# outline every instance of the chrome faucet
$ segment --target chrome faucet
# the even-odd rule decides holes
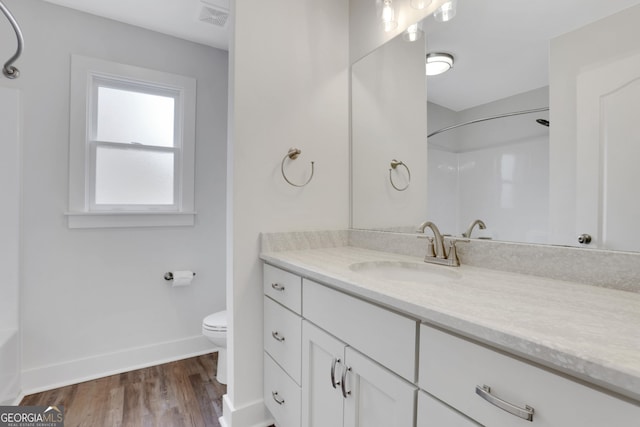
[[[477,219],[473,221],[472,222],[467,229],[462,235],[462,236],[466,238],[470,238],[473,230],[476,225],[478,225],[479,229],[483,230],[487,228],[485,224],[482,220],[478,219]]]
[[[427,252],[424,261],[429,263],[433,263],[450,266],[460,266],[460,262],[457,253],[456,242],[462,240],[456,239],[449,239],[448,242],[449,251],[447,252],[445,248],[445,240],[438,228],[432,221],[426,221],[418,227],[417,233],[424,233],[426,228],[430,228],[433,233],[434,237],[426,236],[417,236],[428,239]]]
[[[441,234],[437,226],[433,222],[429,221],[424,221],[418,228],[417,233],[424,233],[426,228],[430,228],[434,234],[435,242],[435,254],[431,255],[441,259],[446,259],[443,236]],[[429,248],[427,256],[430,256],[430,253],[434,251]],[[433,241],[429,239],[430,243],[430,246],[433,245]]]

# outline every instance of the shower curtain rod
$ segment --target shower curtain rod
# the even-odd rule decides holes
[[[16,34],[17,40],[17,49],[15,54],[5,63],[2,71],[4,75],[8,78],[13,79],[19,77],[19,70],[12,65],[20,56],[22,52],[23,48],[24,42],[23,36],[20,28],[17,22],[11,13],[1,0],[0,1],[0,9],[4,14],[11,24]]]
[[[549,110],[549,107],[540,108],[520,111],[508,113],[477,119],[462,123],[446,127],[435,131],[427,135],[427,139],[428,138],[441,133],[460,127],[476,123],[507,117],[526,114],[540,112]]]

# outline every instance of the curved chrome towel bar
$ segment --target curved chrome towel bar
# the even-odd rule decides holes
[[[395,190],[400,191],[404,191],[409,187],[411,179],[411,174],[410,170],[406,164],[401,161],[399,161],[395,159],[393,159],[390,164],[389,175],[389,179],[392,186]],[[406,170],[408,175],[408,179],[407,184],[403,187],[401,188],[395,185],[395,184],[392,177],[392,170],[396,169],[399,166],[403,166]]]
[[[20,56],[22,52],[24,44],[23,36],[20,28],[17,22],[11,13],[1,0],[0,1],[0,9],[4,14],[7,18],[11,24],[16,34],[17,40],[17,49],[15,54],[5,63],[2,71],[5,76],[10,79],[14,79],[18,77],[20,73],[18,69],[12,65]]]
[[[288,152],[284,157],[281,164],[281,172],[283,177],[287,183],[293,186],[298,187],[304,187],[310,182],[313,177],[314,173],[314,161],[311,161],[311,173],[307,181],[302,184],[298,184],[294,183],[288,179],[285,173],[284,166],[285,162],[288,158],[294,160],[301,154],[301,150],[296,148],[290,148]]]
[[[507,117],[513,116],[533,113],[538,112],[548,111],[549,107],[540,108],[520,111],[508,113],[501,114],[493,116],[477,119],[462,123],[446,127],[435,131],[427,135],[427,138],[431,137],[444,132],[460,127],[481,122],[486,121]]]

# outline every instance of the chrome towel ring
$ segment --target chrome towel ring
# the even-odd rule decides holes
[[[393,159],[390,164],[391,168],[389,170],[389,179],[392,186],[395,190],[400,191],[404,191],[409,187],[411,179],[411,174],[410,170],[406,164],[401,161],[399,161],[395,159]],[[404,166],[407,172],[408,176],[407,185],[401,188],[395,185],[392,175],[392,170],[396,170],[398,166]]]
[[[305,183],[301,184],[297,184],[290,181],[287,177],[284,168],[285,163],[288,158],[292,160],[296,160],[301,153],[301,150],[296,148],[290,148],[288,152],[284,157],[281,164],[281,169],[282,175],[286,182],[291,185],[297,187],[303,187],[307,185],[311,180],[314,174],[314,161],[311,161],[311,173],[309,177]]]
[[[11,13],[1,0],[0,3],[0,9],[6,17],[12,26],[15,32],[17,40],[17,48],[16,52],[4,65],[2,71],[5,76],[10,79],[14,79],[18,77],[20,73],[18,69],[12,65],[20,56],[22,52],[24,43],[24,39],[20,28],[17,22]]]

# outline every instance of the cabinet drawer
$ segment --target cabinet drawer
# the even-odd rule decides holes
[[[302,321],[300,317],[267,297],[264,297],[264,348],[277,363],[299,384],[301,384],[301,347]]]
[[[304,278],[303,307],[304,317],[374,360],[411,382],[415,381],[417,321],[413,320],[377,306],[334,290]]]
[[[535,366],[425,325],[421,325],[420,336],[419,381],[420,387],[481,424],[496,427],[532,426],[537,427],[591,427],[614,426],[619,427],[635,425],[640,417],[640,406],[621,400]],[[498,407],[501,403],[496,398],[520,408],[533,407],[533,421],[529,422]],[[490,394],[480,397],[483,385],[490,387]]]
[[[423,391],[420,391],[418,395],[417,427],[481,427],[481,426]]]
[[[299,427],[301,422],[301,389],[273,360],[267,353],[264,353],[264,396],[265,404],[273,416],[278,427]]]
[[[296,313],[301,314],[301,277],[264,263],[263,282],[264,293],[276,301],[287,307]]]

